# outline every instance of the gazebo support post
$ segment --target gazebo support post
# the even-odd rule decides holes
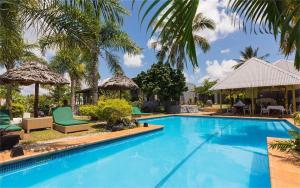
[[[34,107],[34,117],[38,117],[38,111],[39,97],[39,83],[36,83],[35,86],[35,92]]]
[[[295,88],[293,85],[292,90],[292,99],[293,113],[297,112],[296,111],[296,99],[295,92]]]
[[[220,96],[219,94],[220,100],[220,109],[222,112],[222,90],[220,90]]]
[[[288,109],[288,86],[285,86],[285,91],[284,95],[285,103],[285,109]]]
[[[251,88],[251,114],[254,115],[255,108],[254,103],[254,88]]]

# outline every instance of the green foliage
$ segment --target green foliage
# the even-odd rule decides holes
[[[153,1],[149,2],[148,7],[144,11],[142,15],[142,22],[151,14],[152,14],[151,18],[148,24],[148,29],[153,28],[151,35],[153,35],[158,32],[160,37],[160,42],[163,47],[173,46],[174,43],[178,48],[172,50],[180,49],[184,51],[188,55],[189,59],[193,66],[198,66],[195,40],[193,30],[193,21],[197,12],[199,0],[177,0],[175,1],[170,0],[166,1]],[[140,7],[140,11],[141,13],[147,4],[147,0],[143,0]]]
[[[130,116],[131,114],[132,107],[131,106],[126,100],[122,99],[107,99],[101,100],[101,98],[98,102],[98,104],[99,112],[98,110],[99,116],[100,118],[105,120],[110,124],[112,124],[116,122],[116,121],[126,117]]]
[[[259,58],[260,59],[264,60],[271,54],[267,54],[260,56],[258,56],[258,52],[259,48],[254,49],[250,46],[247,47],[243,50],[245,51],[240,51],[241,58],[236,60],[239,62],[238,64],[233,66],[234,69],[237,69],[238,68],[244,63],[248,60],[252,58],[253,57]]]
[[[187,91],[186,82],[185,83],[185,78],[181,70],[176,69],[172,69],[170,65],[159,62],[160,63],[154,64],[152,65],[150,69],[146,72],[144,72],[144,71],[137,75],[137,76],[134,80],[140,88],[145,95],[149,96],[158,95],[159,99],[163,101],[179,101],[181,94],[185,91]]]
[[[211,96],[215,93],[209,89],[212,88],[217,82],[217,80],[211,81],[209,79],[205,79],[202,83],[201,86],[197,87],[196,86],[195,92],[199,94],[200,95],[204,95]]]
[[[248,1],[242,0],[231,0],[229,4],[230,8],[235,15],[239,17],[242,23],[244,30],[248,28],[256,33],[257,30],[262,33],[271,33],[274,35],[275,39],[280,38],[280,47],[284,54],[287,56],[291,54],[295,51],[294,64],[298,70],[300,67],[300,44],[299,40],[300,30],[299,31],[300,23],[300,1],[292,0],[265,0],[267,1],[257,0]]]
[[[298,131],[289,131],[290,136],[291,134],[292,139],[288,140],[280,141],[276,141],[269,144],[269,147],[273,149],[276,149],[283,152],[290,152],[295,151],[299,153],[300,153],[300,132]]]
[[[297,123],[300,123],[300,112],[295,112],[292,116],[293,120]]]
[[[25,112],[25,108],[24,104],[18,103],[13,103],[12,106],[12,111],[13,117],[22,117],[24,112]]]
[[[81,105],[79,108],[80,114],[85,116],[89,116],[93,119],[97,119],[98,117],[98,111],[99,109],[97,105]]]

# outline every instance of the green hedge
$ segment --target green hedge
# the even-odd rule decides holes
[[[81,115],[85,115],[90,116],[94,119],[102,120],[106,121],[110,123],[114,123],[118,120],[127,117],[131,115],[132,106],[125,100],[123,99],[110,99],[100,98],[97,104],[98,105],[81,105],[79,109]]]

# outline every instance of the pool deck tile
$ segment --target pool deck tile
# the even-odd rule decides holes
[[[269,163],[270,171],[270,175],[272,188],[299,188],[300,186],[300,163],[299,159],[296,159],[293,155],[282,152],[268,148]],[[267,141],[269,143],[276,140],[280,140],[277,138],[272,138],[268,137]]]
[[[150,125],[147,127],[139,127],[131,129],[121,130],[123,131],[110,132],[103,134],[96,134],[89,136],[79,137],[75,139],[62,139],[64,140],[59,139],[56,143],[52,141],[47,144],[43,144],[44,148],[40,150],[36,151],[34,151],[31,149],[24,149],[24,151],[25,155],[20,157],[12,158],[10,156],[10,151],[6,151],[0,152],[0,165],[2,164],[11,163],[16,161],[23,160],[29,158],[36,157],[60,151],[82,146],[87,145],[104,142],[127,137],[135,135],[153,131],[158,130],[163,128],[163,126],[155,125]]]

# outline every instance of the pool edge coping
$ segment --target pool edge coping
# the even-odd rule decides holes
[[[40,158],[50,156],[59,153],[67,152],[67,151],[79,149],[90,146],[100,144],[108,144],[113,141],[117,141],[145,134],[150,133],[161,130],[165,127],[164,126],[151,124],[147,129],[143,130],[139,130],[136,132],[131,132],[135,129],[131,129],[123,130],[122,131],[126,131],[124,134],[118,135],[113,136],[109,138],[100,140],[92,141],[88,143],[84,143],[64,148],[51,151],[47,151],[34,154],[26,156],[25,155],[20,157],[14,158],[12,158],[9,160],[0,161],[0,168],[7,165],[11,165],[15,163],[19,163],[28,160],[36,158]],[[115,131],[120,133],[121,131]],[[130,133],[125,133],[128,132]]]
[[[297,182],[297,179],[293,178],[295,175],[300,177],[300,175],[299,171],[300,167],[298,165],[298,167],[294,164],[288,163],[275,158],[277,158],[276,154],[282,155],[280,156],[278,157],[283,157],[286,161],[287,158],[288,160],[289,154],[272,149],[268,147],[267,149],[268,157],[269,169],[270,179],[270,183],[272,188],[291,187],[298,187],[300,183],[300,181]],[[286,140],[282,138],[272,137],[267,137],[266,141],[269,146],[270,141],[271,142],[279,140]],[[277,169],[280,168],[280,170]]]

